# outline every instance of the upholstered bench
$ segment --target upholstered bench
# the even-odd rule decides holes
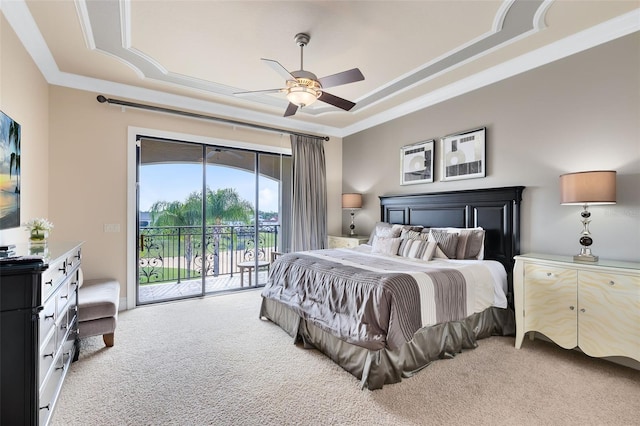
[[[119,305],[120,283],[114,279],[107,278],[101,279],[82,280],[78,293],[78,325],[80,338],[101,335],[106,346],[111,348],[114,344],[114,334],[117,323],[117,317]]]

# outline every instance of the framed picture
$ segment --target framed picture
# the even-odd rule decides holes
[[[442,181],[456,180],[485,177],[486,173],[485,138],[485,133],[486,127],[476,129],[443,137],[440,153],[441,159]]]
[[[21,189],[20,168],[20,156],[21,126],[0,110],[0,230],[5,229],[20,227],[20,193]]]
[[[434,150],[435,141],[434,139],[405,146],[401,148],[400,159],[401,168],[400,169],[400,181],[401,185],[425,183],[433,182],[433,172]]]

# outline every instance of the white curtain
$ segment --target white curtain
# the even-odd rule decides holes
[[[323,141],[319,139],[292,135],[291,138],[293,169],[292,227],[292,250],[296,251],[322,249],[327,247],[327,197],[325,157]]]

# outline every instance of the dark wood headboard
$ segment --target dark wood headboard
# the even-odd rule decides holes
[[[485,245],[484,258],[501,262],[507,271],[509,287],[507,296],[510,306],[513,306],[513,289],[512,274],[515,256],[520,254],[520,207],[524,186],[514,186],[498,188],[389,196],[380,196],[382,222],[398,224],[421,225],[425,227],[457,227],[461,228],[482,227],[485,231]]]

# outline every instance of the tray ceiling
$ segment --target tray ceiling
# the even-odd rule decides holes
[[[13,0],[0,3],[3,12],[49,83],[85,90],[111,97],[295,130],[342,137],[636,31],[640,30],[640,9],[637,1],[506,0],[436,1],[188,1],[173,0],[51,1]],[[283,93],[236,96],[234,92],[284,87],[284,79],[261,61],[260,57],[276,60],[291,72],[300,69],[300,49],[293,40],[298,32],[308,33],[312,38],[304,50],[304,69],[321,77],[358,67],[366,80],[328,89],[333,94],[357,103],[348,113],[320,101],[299,110],[294,117],[282,117],[288,103]]]

